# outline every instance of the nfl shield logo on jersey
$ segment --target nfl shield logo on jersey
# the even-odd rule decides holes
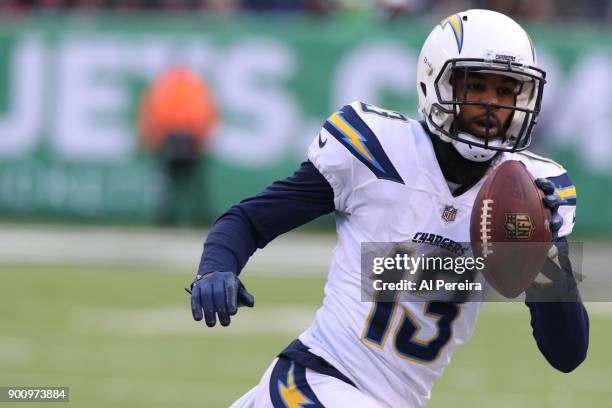
[[[454,207],[451,205],[447,205],[444,210],[442,214],[442,219],[446,222],[452,222],[455,220],[458,209]]]

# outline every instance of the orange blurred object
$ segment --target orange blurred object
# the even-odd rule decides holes
[[[155,79],[146,91],[141,102],[139,117],[139,132],[146,145],[155,151],[159,151],[165,142],[165,138],[174,133],[187,133],[192,135],[197,146],[201,146],[204,141],[212,136],[213,130],[219,119],[219,111],[215,100],[205,80],[198,73],[182,66],[172,68],[164,72]]]

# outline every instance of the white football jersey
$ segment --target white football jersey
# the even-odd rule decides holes
[[[309,149],[308,157],[333,188],[334,194],[338,240],[331,262],[324,300],[311,327],[300,335],[300,339],[314,353],[324,358],[354,382],[359,389],[389,407],[421,407],[428,401],[433,383],[441,374],[456,346],[468,340],[473,332],[481,302],[469,302],[461,304],[433,302],[374,303],[361,300],[361,242],[405,242],[436,236],[459,243],[469,241],[469,221],[474,200],[485,178],[461,195],[454,198],[437,162],[431,141],[418,121],[409,119],[400,114],[360,102],[353,102],[331,116]],[[565,205],[559,210],[565,221],[560,236],[568,235],[573,227],[575,207],[575,190],[562,167],[548,159],[526,152],[522,153],[503,153],[497,164],[509,159],[522,161],[535,177],[549,177],[556,183]]]

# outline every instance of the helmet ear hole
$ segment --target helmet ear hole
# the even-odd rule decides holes
[[[420,82],[420,86],[424,96],[426,97],[427,96],[427,92],[426,85],[424,82]]]

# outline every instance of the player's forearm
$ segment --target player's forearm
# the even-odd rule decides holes
[[[569,244],[564,236],[555,242],[555,246],[558,251],[556,256],[551,254],[550,258],[546,260],[542,272],[550,281],[549,283],[533,284],[526,291],[526,303],[531,313],[531,325],[533,329],[533,334],[539,349],[552,366],[563,372],[570,372],[580,365],[586,357],[589,340],[589,318],[581,299],[577,284],[575,280],[569,254]]]
[[[232,271],[238,275],[250,257],[257,248],[257,240],[256,233],[251,226],[247,216],[242,211],[238,205],[231,208],[216,221],[208,235],[205,243],[198,270],[198,274],[214,271]]]
[[[538,347],[549,363],[557,369],[563,372],[570,372],[579,366],[586,357],[589,340],[589,320],[587,312],[579,298],[574,302],[525,302],[531,311],[531,324]]]
[[[199,274],[214,271],[231,271],[238,274],[257,248],[262,248],[279,235],[289,231],[318,217],[334,210],[334,193],[328,182],[318,171],[311,162],[305,161],[291,177],[274,182],[258,195],[244,200],[231,208],[219,218],[212,228],[206,240],[198,271]]]

